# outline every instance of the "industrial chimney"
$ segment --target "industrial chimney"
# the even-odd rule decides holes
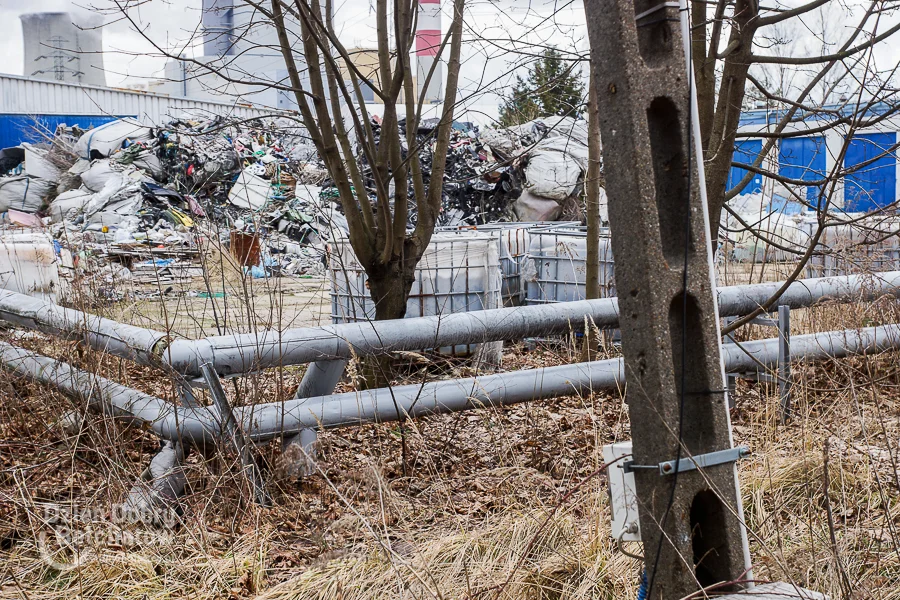
[[[106,86],[102,49],[102,17],[95,15],[73,15],[65,12],[26,13],[20,16],[23,30],[24,52],[24,76],[45,80],[101,86]]]
[[[202,20],[204,47],[204,56],[222,56],[234,54],[234,34],[233,30],[234,24],[234,10],[232,0],[202,0]]]
[[[429,73],[436,59],[441,43],[441,19],[440,0],[419,0],[418,23],[416,34],[417,82],[419,98],[424,97],[424,103],[440,103],[443,99],[443,88],[442,65],[438,64],[426,89],[425,83]]]

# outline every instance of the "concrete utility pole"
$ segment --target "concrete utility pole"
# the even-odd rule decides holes
[[[620,316],[628,402],[633,442],[633,463],[650,599],[674,600],[706,586],[748,577],[750,561],[735,464],[740,452],[733,448],[721,361],[717,311],[713,291],[704,187],[694,149],[699,133],[692,124],[692,104],[679,3],[660,0],[586,0],[589,15],[598,15],[588,21],[594,84],[598,101]]]

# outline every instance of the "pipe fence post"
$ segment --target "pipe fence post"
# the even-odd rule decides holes
[[[790,342],[790,320],[791,310],[789,306],[779,304],[778,309],[778,365],[777,370],[781,423],[785,424],[791,417],[791,404],[792,380]]]
[[[304,477],[310,475],[316,471],[316,466],[318,439],[318,430],[310,428],[305,428],[298,433],[284,436],[283,440],[282,453],[284,464],[284,473],[289,477]],[[317,361],[309,364],[294,397],[296,399],[304,399],[332,394],[344,371],[348,361],[340,359],[329,361]]]
[[[264,483],[254,458],[251,453],[252,443],[236,419],[217,374],[211,364],[205,362],[201,367],[202,372],[215,406],[218,410],[222,437],[228,440],[240,459],[242,466],[243,473],[251,485],[256,503],[262,506],[271,506],[271,501],[265,489]]]
[[[731,372],[726,372],[725,379],[728,392],[728,404],[730,410],[736,407],[736,393],[738,374]],[[723,344],[734,344],[735,340],[732,333],[724,334],[723,340]],[[728,326],[739,317],[731,316],[727,316],[722,319],[723,325]]]

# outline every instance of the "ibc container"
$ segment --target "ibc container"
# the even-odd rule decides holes
[[[60,284],[59,277],[59,266],[53,241],[49,235],[43,232],[31,231],[3,230],[0,234],[0,285],[2,289],[14,291],[52,302],[56,302]]]
[[[582,300],[586,298],[587,230],[584,226],[556,226],[544,228],[537,228],[530,231],[530,245],[524,273],[526,285],[526,305]],[[615,296],[614,277],[614,267],[609,230],[603,228],[600,237],[600,277],[601,297]]]
[[[430,316],[483,310],[501,307],[501,278],[498,232],[435,232],[416,269],[414,282],[407,303],[406,317]],[[331,288],[332,320],[334,324],[375,319],[375,305],[368,291],[367,275],[357,260],[348,239],[342,237],[329,242],[328,251]],[[469,344],[440,349],[441,353],[463,356],[473,353],[478,345]]]
[[[527,256],[530,243],[530,231],[536,228],[545,228],[549,226],[578,226],[578,222],[505,222],[472,226],[444,227],[439,231],[468,231],[497,232],[499,241],[500,263],[503,278],[502,287],[503,306],[515,306],[520,305],[524,302],[525,294],[525,283],[522,277],[522,268]]]

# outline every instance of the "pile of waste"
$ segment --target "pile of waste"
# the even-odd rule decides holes
[[[74,268],[94,273],[107,271],[112,262],[117,277],[126,277],[122,269],[133,269],[138,257],[155,256],[170,270],[191,274],[202,245],[212,239],[227,247],[234,231],[260,238],[259,264],[242,264],[252,275],[324,275],[324,230],[347,225],[319,186],[327,178],[311,143],[293,123],[273,118],[239,123],[218,119],[203,121],[176,120],[158,128],[120,119],[88,131],[61,126],[52,140],[38,144],[25,144],[0,151],[0,209],[15,226],[47,227],[61,249],[70,252]]]
[[[211,242],[228,249],[236,240],[251,239],[259,251],[235,255],[242,268],[253,276],[323,276],[325,244],[333,229],[347,230],[336,189],[308,137],[295,121],[279,117],[250,120],[174,120],[161,127],[150,127],[124,118],[87,131],[61,125],[50,140],[0,150],[0,214],[17,227],[47,228],[69,271],[98,274],[111,287],[116,281],[148,279],[151,266],[155,277],[175,281],[195,275],[203,246]],[[469,123],[454,123],[443,184],[440,226],[476,225],[504,221],[580,220],[584,176],[587,166],[587,123],[555,116],[507,129],[480,131]],[[423,120],[412,144],[403,139],[403,152],[418,151],[424,179],[431,178],[437,119]],[[366,186],[374,201],[375,182],[360,148],[358,157]],[[410,226],[417,220],[414,195],[410,194]],[[380,132],[380,119],[372,117],[373,132]]]
[[[480,142],[490,149],[495,161],[483,175],[484,180],[495,184],[494,193],[495,204],[503,203],[509,220],[526,221],[583,221],[583,186],[588,164],[588,122],[568,117],[546,117],[505,129],[486,129],[480,136]],[[601,205],[605,207],[605,193],[601,198]]]
[[[568,117],[548,117],[505,129],[486,129],[482,131],[469,123],[455,122],[451,134],[442,191],[442,207],[437,226],[480,225],[493,222],[583,220],[583,184],[588,162],[586,122]],[[425,119],[418,127],[413,146],[402,135],[401,144],[404,155],[412,148],[417,152],[426,184],[431,175],[438,119]],[[375,205],[375,182],[360,146],[356,153],[370,198]],[[410,180],[409,226],[414,226],[416,219],[415,198]],[[381,124],[380,119],[375,115],[370,123],[377,142]],[[331,181],[326,181],[324,192],[337,199],[337,190]],[[405,132],[405,122],[401,119],[400,130]]]

